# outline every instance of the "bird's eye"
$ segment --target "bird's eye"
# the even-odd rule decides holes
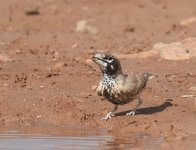
[[[111,57],[109,57],[108,60],[113,60],[113,58]]]

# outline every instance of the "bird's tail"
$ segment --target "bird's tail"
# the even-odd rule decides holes
[[[158,75],[150,73],[145,73],[141,75],[145,78],[143,79],[150,80],[154,78],[157,78],[158,76]]]
[[[154,78],[157,78],[159,76],[155,74],[151,74],[148,76],[148,80],[150,80]]]

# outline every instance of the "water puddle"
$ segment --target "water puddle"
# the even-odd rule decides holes
[[[135,135],[128,133],[121,135],[116,135],[108,131],[104,130],[95,130],[97,131],[89,130],[80,130],[76,129],[68,130],[64,128],[59,129],[51,128],[48,129],[44,128],[35,128],[27,127],[23,128],[19,127],[15,128],[11,127],[12,128],[0,127],[0,149],[7,150],[63,150],[67,149],[76,150],[74,149],[81,150],[91,150],[106,149],[110,150],[117,149],[131,149],[135,150],[146,149],[159,149],[159,145],[163,141],[155,139],[149,137],[149,135]]]

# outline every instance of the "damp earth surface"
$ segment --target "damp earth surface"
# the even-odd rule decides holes
[[[196,142],[196,61],[195,57],[190,57],[176,59],[181,54],[176,54],[174,60],[165,59],[158,51],[154,51],[154,44],[178,42],[196,36],[195,1],[175,0],[171,1],[165,0],[141,0],[137,1],[129,0],[122,1],[118,0],[96,0],[92,1],[86,0],[79,1],[75,0],[40,0],[2,0],[0,7],[0,124],[0,148],[13,149],[12,145],[25,143],[23,148],[34,145],[36,150],[56,147],[60,149],[67,147],[73,148],[77,142],[79,147],[99,149],[104,148],[112,149],[116,147],[123,149],[129,148],[156,149],[196,149]],[[108,52],[120,57],[123,72],[127,74],[132,73],[141,74],[145,72],[156,73],[159,77],[150,81],[142,94],[144,101],[135,116],[118,116],[110,119],[106,122],[101,120],[114,106],[95,94],[95,90],[102,76],[98,66],[91,61],[91,57],[96,52]],[[131,109],[137,103],[132,103],[119,107],[119,111]],[[189,56],[193,54],[189,47],[183,51]],[[38,140],[41,144],[33,145]],[[53,142],[56,138],[58,143]]]

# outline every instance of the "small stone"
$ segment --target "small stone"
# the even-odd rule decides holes
[[[39,7],[37,6],[32,6],[28,8],[26,8],[25,13],[27,15],[39,15],[40,14],[39,9]]]
[[[22,82],[21,87],[26,87],[26,85],[27,84],[23,83]]]
[[[42,118],[42,115],[37,115],[36,118],[38,119]]]
[[[76,44],[75,42],[72,46],[71,44],[71,48],[77,48],[78,46],[77,42]]]
[[[9,57],[8,55],[4,54],[0,54],[0,62],[8,62],[12,61]]]
[[[196,95],[183,95],[180,97],[185,98],[191,98],[196,97]]]
[[[46,77],[52,77],[52,73],[49,71],[47,72],[46,73]]]
[[[58,62],[57,64],[56,62],[55,68],[61,68],[66,66],[68,65],[64,62]]]
[[[42,97],[41,100],[44,101],[47,99],[44,97]]]
[[[187,39],[177,42],[173,42],[168,44],[164,43],[158,43],[153,46],[153,49],[159,51],[161,58],[169,60],[186,60],[191,58],[196,57],[196,38],[187,38]]]
[[[176,138],[176,140],[183,140],[185,137],[181,135],[177,135]]]
[[[153,46],[153,48],[160,51],[160,54],[161,58],[171,60],[185,60],[190,58],[190,54],[188,53],[186,53],[185,49],[182,45],[181,43],[176,43],[178,42],[169,44],[162,43],[158,43]]]
[[[47,86],[40,86],[41,89],[45,88]]]
[[[5,44],[5,42],[0,42],[0,45],[4,46]]]
[[[34,89],[30,86],[26,86],[27,89],[29,90]]]
[[[92,74],[93,72],[92,71],[88,71],[88,74]]]
[[[53,61],[59,60],[60,58],[59,53],[56,51],[54,51]]]
[[[16,50],[16,54],[21,54],[24,53],[20,50]]]
[[[124,31],[127,32],[135,32],[135,27],[129,26],[125,28]]]
[[[78,32],[89,33],[94,35],[98,33],[98,30],[94,27],[89,24],[86,20],[80,20],[82,21],[78,21],[77,24],[75,31]]]
[[[196,23],[196,17],[190,17],[190,18],[183,20],[180,22],[180,25],[184,27],[187,27],[194,23]]]
[[[191,91],[196,91],[196,86],[193,86],[188,89]]]

